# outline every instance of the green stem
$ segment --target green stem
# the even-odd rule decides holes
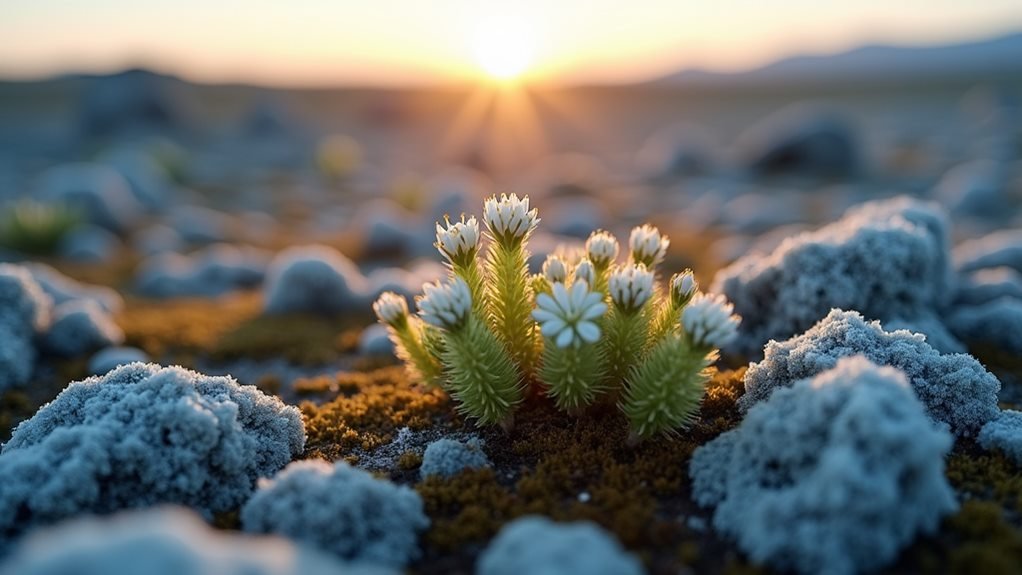
[[[395,345],[397,357],[403,361],[410,376],[414,379],[431,386],[440,384],[442,377],[442,367],[438,357],[431,352],[426,343],[425,327],[416,322],[409,321],[400,329],[388,326],[391,338]]]
[[[540,379],[548,387],[548,395],[554,399],[557,407],[562,410],[571,412],[592,404],[597,394],[606,389],[603,382],[605,375],[605,363],[599,347],[594,344],[585,344],[563,348],[557,347],[553,341],[548,338],[544,340],[544,349],[539,374]]]
[[[606,362],[606,382],[613,387],[619,387],[631,369],[642,357],[647,341],[647,332],[649,321],[646,313],[642,310],[632,313],[623,312],[617,306],[611,305],[611,309],[605,317],[604,328],[604,336],[601,341],[603,354]]]
[[[524,375],[531,377],[535,370],[536,356],[536,326],[531,317],[533,294],[527,269],[527,253],[522,242],[507,247],[499,241],[492,241],[487,256],[488,289],[486,301],[490,325],[498,339],[504,344],[514,360],[520,367]]]
[[[516,406],[522,401],[524,393],[520,375],[505,348],[487,326],[471,315],[466,324],[454,330],[445,332],[444,339],[443,362],[447,374],[450,393],[459,404],[460,411],[486,425],[509,421]]]
[[[473,257],[465,263],[451,264],[451,272],[452,276],[462,278],[468,286],[472,297],[473,311],[481,317],[485,317],[485,291],[483,275],[482,271],[477,259]]]
[[[640,439],[645,439],[662,432],[671,433],[688,426],[694,421],[703,397],[706,383],[711,377],[710,366],[715,359],[715,354],[691,348],[683,338],[673,335],[659,342],[644,361],[632,371],[628,378],[625,396],[619,407],[630,421],[632,435]]]

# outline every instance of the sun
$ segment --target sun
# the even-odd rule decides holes
[[[534,43],[532,31],[523,19],[505,15],[481,23],[476,27],[474,40],[472,48],[475,61],[484,73],[492,79],[505,82],[519,79],[529,71],[534,55]]]

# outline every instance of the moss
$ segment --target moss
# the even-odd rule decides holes
[[[255,384],[258,389],[265,393],[272,395],[279,395],[283,384],[279,376],[272,374],[263,374],[258,379]]]
[[[210,353],[215,359],[258,358],[282,357],[292,362],[304,365],[319,365],[335,361],[344,353],[353,351],[358,345],[359,329],[353,329],[353,320],[346,318],[331,318],[312,315],[297,314],[293,315],[260,315],[250,318],[222,334],[211,346]]]
[[[959,448],[949,459],[946,473],[950,482],[958,491],[979,499],[991,500],[1016,513],[1022,513],[1022,473],[1014,463],[1001,453],[986,453],[973,449]]]
[[[220,339],[243,323],[259,313],[260,305],[259,298],[254,293],[218,299],[179,299],[163,301],[141,300],[127,300],[124,311],[117,316],[117,323],[125,330],[126,345],[139,347],[155,359],[162,358],[171,353],[181,357],[215,348]]]
[[[949,571],[954,574],[968,575],[975,573],[981,573],[993,575],[1022,573],[1022,533],[1005,521],[1004,512],[999,506],[988,502],[968,501],[963,504],[961,511],[947,521],[948,528],[958,540],[956,545],[950,546]]]
[[[14,428],[17,424],[31,416],[35,410],[35,406],[28,394],[20,390],[13,390],[0,394],[0,442],[4,442],[9,439]]]
[[[400,428],[422,429],[436,425],[459,425],[447,395],[438,390],[423,389],[408,382],[401,367],[395,366],[368,373],[341,373],[325,383],[343,394],[320,407],[308,401],[301,405],[305,414],[307,436],[306,455],[333,461],[346,455],[353,449],[370,450],[391,440]],[[307,385],[298,380],[297,386]]]
[[[406,451],[400,455],[397,462],[398,468],[404,471],[410,471],[419,468],[422,462],[422,455],[412,451]]]
[[[743,389],[740,371],[717,374],[708,386],[703,419],[676,439],[658,438],[634,447],[627,446],[628,423],[613,406],[596,406],[576,420],[556,410],[545,400],[526,406],[516,414],[516,427],[510,436],[489,428],[482,431],[494,469],[474,470],[447,480],[431,476],[417,485],[433,524],[426,536],[427,554],[439,556],[455,550],[476,549],[494,535],[504,523],[518,516],[539,513],[561,521],[592,520],[613,532],[626,546],[640,554],[654,572],[676,572],[680,564],[688,564],[701,558],[698,537],[686,531],[677,520],[682,514],[696,512],[688,497],[687,462],[696,446],[738,423],[735,401]]]
[[[1004,510],[994,502],[971,500],[965,500],[957,513],[945,519],[939,532],[934,536],[920,539],[904,553],[900,561],[885,571],[889,573],[913,572],[930,574],[949,573],[956,575],[970,575],[976,573],[999,575],[1022,573],[1022,532],[1008,521]]]

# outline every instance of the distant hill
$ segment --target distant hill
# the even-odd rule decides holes
[[[687,69],[653,80],[653,83],[681,86],[706,87],[780,83],[833,83],[875,81],[905,81],[967,76],[1018,75],[1022,79],[1022,32],[993,39],[948,45],[920,47],[869,45],[841,53],[822,55],[801,55],[783,59],[759,68],[735,73],[716,72],[700,69]]]

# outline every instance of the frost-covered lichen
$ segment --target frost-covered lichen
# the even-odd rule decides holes
[[[483,442],[475,437],[464,442],[446,438],[442,438],[429,444],[424,451],[420,468],[420,475],[424,478],[430,476],[451,477],[467,469],[476,469],[488,467],[491,463],[483,450]]]
[[[88,370],[91,375],[102,375],[117,367],[133,363],[140,362],[145,363],[149,361],[148,355],[142,350],[134,347],[108,347],[99,351],[90,358],[88,366]]]
[[[840,359],[834,368],[775,392],[768,400],[751,408],[741,425],[695,451],[690,466],[695,501],[704,506],[716,506],[713,519],[716,529],[734,538],[753,561],[805,574],[826,573],[841,575],[877,569],[892,561],[918,534],[935,531],[942,516],[956,509],[954,494],[944,475],[944,457],[953,443],[949,434],[930,420],[902,372],[890,367],[877,367],[862,356]]]
[[[805,333],[785,341],[771,341],[765,348],[763,361],[749,366],[745,381],[746,393],[738,402],[744,411],[769,397],[776,389],[792,385],[795,381],[815,375],[834,367],[841,358],[861,354],[876,364],[893,366],[904,372],[920,400],[934,420],[948,424],[956,436],[973,436],[984,423],[997,415],[997,398],[1001,383],[975,359],[967,354],[941,354],[928,344],[922,336],[904,331],[885,332],[878,321],[869,322],[856,312],[834,310]]]
[[[978,442],[985,450],[997,449],[1003,452],[1018,464],[1022,466],[1022,412],[1014,410],[1004,410],[996,417],[983,426],[978,436]]]
[[[732,349],[758,358],[764,344],[771,339],[788,338],[807,329],[834,308],[858,311],[870,319],[912,318],[943,307],[953,294],[953,278],[950,262],[947,217],[937,205],[903,197],[868,203],[849,210],[841,220],[817,230],[787,239],[770,255],[749,254],[722,270],[715,277],[711,291],[723,293],[734,303],[736,311],[743,319],[740,337]]]
[[[33,534],[20,543],[11,556],[0,568],[0,575],[215,575],[396,575],[392,570],[373,566],[346,565],[327,555],[296,545],[282,538],[242,536],[212,529],[191,512],[180,508],[166,507],[151,510],[128,512],[104,518],[80,518]]]
[[[39,286],[51,299],[55,306],[71,301],[86,299],[96,301],[107,313],[116,313],[122,310],[124,304],[123,299],[116,290],[106,286],[92,285],[79,282],[63,274],[51,266],[35,262],[25,266]]]
[[[883,322],[883,327],[885,331],[891,332],[899,330],[905,330],[925,336],[926,343],[941,353],[964,353],[968,351],[965,345],[955,337],[942,320],[933,314],[925,314],[910,318],[896,317]]]
[[[971,343],[982,343],[1017,354],[1022,352],[1022,300],[1009,297],[1003,297],[975,306],[958,306],[948,319],[948,324],[953,333],[962,340]]]
[[[10,264],[0,264],[0,343],[0,391],[25,385],[32,375],[36,354],[34,339],[50,325],[52,302],[24,267]]]
[[[337,314],[359,309],[365,300],[366,285],[364,277],[352,261],[336,250],[325,246],[302,246],[287,249],[278,254],[271,263],[266,277],[264,311],[269,314],[298,313],[303,312]]]
[[[55,307],[53,314],[53,321],[41,341],[42,347],[48,352],[67,357],[74,357],[109,346],[122,343],[124,339],[124,332],[101,306],[92,299],[72,300]]]
[[[258,490],[242,509],[241,518],[244,529],[249,532],[279,534],[330,552],[343,559],[397,567],[403,566],[419,555],[418,533],[429,525],[420,497],[414,490],[372,476],[341,461],[331,464],[318,460],[306,460],[293,463],[272,479],[261,481]]]
[[[18,426],[0,454],[0,476],[4,477],[0,498],[0,543],[32,528],[83,513],[103,513],[164,503],[180,503],[209,513],[233,509],[251,494],[258,478],[275,473],[303,450],[305,436],[300,411],[250,386],[241,386],[233,378],[207,376],[181,368],[135,363],[115,369],[103,376],[72,383],[31,418]]]
[[[954,248],[953,256],[955,264],[959,272],[966,273],[987,268],[1008,267],[1022,273],[1022,230],[1006,230],[993,233],[983,237],[964,242]]]
[[[480,556],[476,566],[476,575],[517,575],[527,573],[533,575],[641,575],[645,572],[640,562],[632,555],[626,552],[615,539],[596,524],[588,522],[556,523],[544,517],[526,516],[507,523]]]

